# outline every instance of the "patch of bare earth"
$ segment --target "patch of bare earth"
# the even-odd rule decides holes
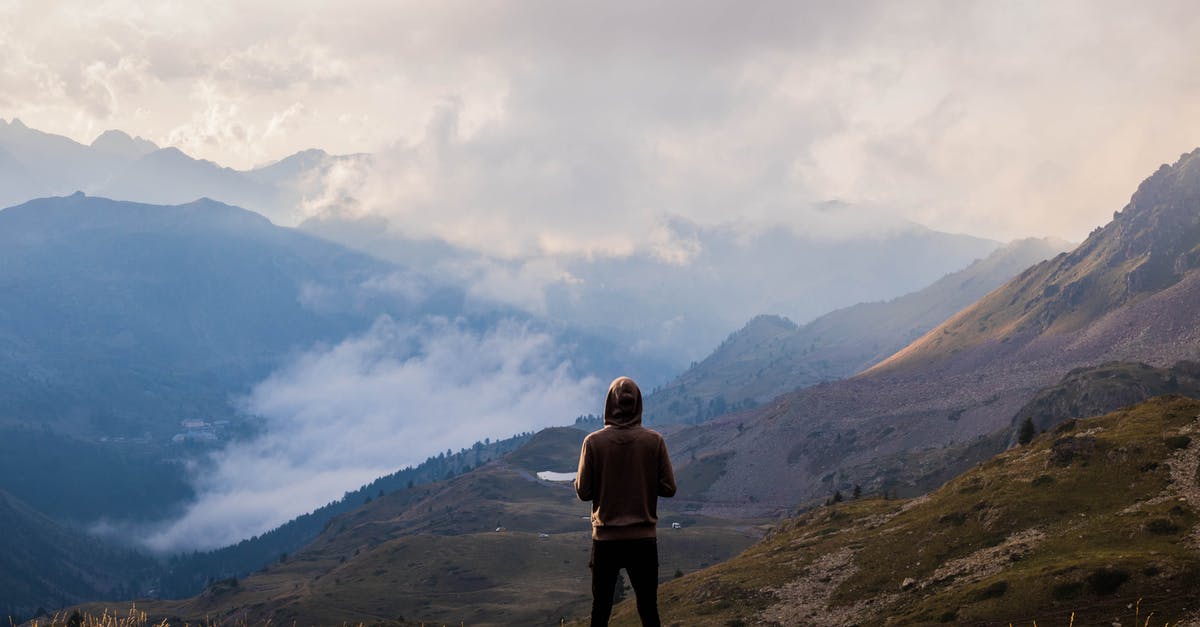
[[[844,606],[830,607],[830,601],[837,588],[859,570],[854,563],[855,550],[846,547],[818,558],[805,569],[800,577],[782,586],[764,590],[776,596],[777,602],[765,610],[759,617],[760,625],[813,625],[830,626],[859,624],[866,615],[876,608],[888,605],[899,596],[890,594]],[[892,512],[870,516],[859,521],[855,528],[877,529],[919,502],[924,502],[929,497],[923,496]]]
[[[1170,482],[1162,492],[1147,500],[1136,503],[1122,510],[1122,514],[1133,513],[1145,507],[1173,500],[1184,502],[1194,511],[1200,512],[1200,486],[1196,480],[1200,475],[1200,415],[1197,420],[1180,430],[1180,435],[1186,435],[1192,438],[1192,444],[1171,455],[1167,462],[1170,475]],[[1192,529],[1187,539],[1189,546],[1200,551],[1200,526]],[[1197,619],[1200,625],[1200,615]]]
[[[1181,434],[1187,435],[1192,438],[1191,444],[1173,455],[1169,463],[1171,480],[1168,490],[1176,498],[1186,501],[1188,505],[1193,511],[1200,512],[1200,488],[1197,484],[1198,470],[1200,466],[1200,415],[1197,420],[1185,428],[1181,430]],[[1192,529],[1187,539],[1190,546],[1195,549],[1200,549],[1200,526]]]
[[[964,557],[948,561],[942,565],[926,579],[918,584],[922,588],[938,585],[952,581],[959,584],[977,582],[1001,571],[1010,563],[1023,557],[1039,544],[1046,537],[1044,531],[1034,528],[1021,531],[1010,536],[1001,544],[976,551]]]
[[[770,625],[813,625],[832,626],[857,624],[869,608],[887,600],[881,599],[857,603],[848,606],[830,607],[829,603],[835,590],[858,570],[854,563],[854,550],[844,548],[822,556],[809,565],[799,578],[781,587],[769,589],[780,600],[760,614],[760,623]]]

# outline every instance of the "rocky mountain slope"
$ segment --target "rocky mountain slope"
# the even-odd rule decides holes
[[[933,362],[958,365],[964,362],[956,355],[970,351],[973,358],[1033,358],[1049,350],[1065,350],[1079,354],[1114,349],[1124,354],[1149,353],[1173,343],[1172,358],[1190,351],[1200,330],[1186,327],[1194,308],[1200,265],[1200,149],[1181,156],[1174,165],[1164,165],[1141,184],[1126,207],[1114,214],[1112,222],[1094,231],[1079,248],[1034,267],[875,367],[878,372],[896,372]],[[1182,342],[1172,342],[1178,334]]]
[[[1114,222],[1098,230],[1074,251],[1034,266],[876,367],[852,379],[819,385],[781,397],[755,410],[734,414],[678,433],[674,445],[687,453],[721,460],[717,480],[695,504],[699,511],[724,515],[780,513],[819,500],[853,485],[919,491],[937,486],[956,471],[999,450],[1007,443],[1013,417],[1041,389],[1054,384],[1072,369],[1115,361],[1139,361],[1158,368],[1199,355],[1200,343],[1200,272],[1192,261],[1200,240],[1200,149],[1159,170],[1142,185]]]
[[[1182,361],[1171,366],[1159,368],[1136,362],[1111,362],[1092,367],[1079,368],[1070,372],[1057,384],[1040,391],[1013,417],[1014,437],[1021,425],[1028,420],[1036,433],[1052,429],[1069,420],[1104,414],[1160,395],[1177,394],[1200,399],[1200,362]]]
[[[895,353],[1022,271],[1069,248],[1065,241],[1049,239],[1026,239],[1012,242],[957,272],[951,273],[922,289],[888,301],[863,303],[832,311],[801,327],[779,316],[757,316],[723,342],[712,354],[654,393],[646,402],[653,412],[647,419],[656,423],[697,422],[742,408],[754,407],[781,394],[819,383],[851,376]]]
[[[865,498],[816,509],[777,527],[764,540],[728,562],[665,584],[659,591],[665,624],[830,625],[953,624],[957,625],[1064,624],[1136,624],[1192,624],[1200,619],[1195,593],[1200,579],[1200,400],[1164,396],[1106,416],[1079,421],[986,461],[929,495],[911,500]],[[617,608],[614,625],[638,625],[631,602]]]

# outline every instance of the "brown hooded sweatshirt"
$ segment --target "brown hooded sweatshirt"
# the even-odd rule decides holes
[[[575,485],[580,500],[592,502],[591,520],[594,540],[618,540],[656,537],[657,497],[672,497],[676,491],[674,475],[664,440],[660,434],[641,426],[642,408],[642,395],[636,383],[627,377],[618,377],[610,386],[605,405],[604,419],[605,427],[588,435],[583,442]]]

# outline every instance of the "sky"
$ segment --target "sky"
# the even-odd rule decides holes
[[[250,168],[314,146],[336,153],[372,152],[382,156],[383,170],[373,174],[368,214],[387,204],[443,221],[435,232],[461,242],[502,242],[497,253],[620,253],[629,249],[627,231],[660,238],[664,215],[708,224],[804,225],[811,208],[833,201],[944,230],[1000,239],[1046,234],[1078,241],[1124,205],[1139,181],[1200,142],[1200,18],[1188,1],[878,2],[490,2],[54,2],[0,1],[0,116],[87,143],[105,129],[117,128],[231,167]],[[364,184],[350,172],[341,183]]]

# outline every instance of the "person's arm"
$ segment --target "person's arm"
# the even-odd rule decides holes
[[[657,494],[661,497],[673,497],[676,493],[677,488],[672,466],[664,439],[659,439],[659,461]]]
[[[574,484],[578,498],[582,501],[589,501],[594,498],[593,479],[594,470],[589,439],[585,438],[581,448],[580,457],[576,476]]]

